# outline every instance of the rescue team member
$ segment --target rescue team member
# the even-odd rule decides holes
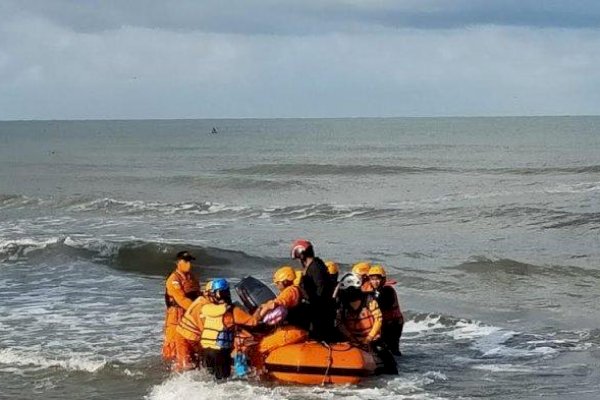
[[[212,281],[208,281],[202,293],[190,306],[186,311],[176,329],[176,361],[173,368],[177,371],[189,370],[198,367],[201,350],[200,341],[203,325],[201,310],[203,306],[212,302]]]
[[[371,267],[371,264],[363,261],[355,264],[352,268],[352,273],[358,277],[361,281],[361,289],[365,292],[371,292],[373,289],[371,285],[369,280],[368,273]]]
[[[164,329],[164,339],[162,351],[163,360],[170,362],[176,360],[176,329],[183,315],[193,302],[199,295],[199,283],[197,279],[191,272],[191,261],[196,259],[187,251],[182,251],[176,254],[176,268],[174,272],[170,274],[166,281],[165,302],[167,307],[166,311]]]
[[[382,314],[378,306],[377,302],[361,290],[361,283],[360,279],[352,274],[348,274],[342,280],[340,284],[341,307],[338,311],[336,318],[336,324],[340,332],[349,341],[375,353],[380,358],[383,363],[383,368],[380,372],[388,374],[398,374],[396,363],[392,355],[380,338],[382,323]]]
[[[309,319],[309,333],[312,338],[319,341],[331,341],[334,337],[335,304],[332,297],[335,285],[333,285],[326,266],[320,258],[315,257],[314,250],[312,244],[306,240],[300,239],[293,242],[291,252],[291,258],[299,260],[303,268],[303,275],[300,286],[304,293],[305,298],[308,303],[307,312]]]
[[[306,319],[303,312],[302,293],[299,287],[293,283],[295,278],[295,272],[293,268],[289,266],[283,266],[274,273],[273,281],[280,292],[275,299],[267,301],[257,309],[256,314],[261,319],[270,311],[278,307],[285,307],[287,314],[284,320],[280,323],[275,332],[261,339],[258,348],[258,352],[265,355],[275,349],[285,345],[299,343],[305,341],[308,337],[308,332],[302,328],[306,328]]]
[[[203,364],[212,375],[218,380],[227,378],[231,375],[232,358],[231,354],[233,349],[236,328],[246,329],[258,326],[258,320],[236,305],[232,304],[231,295],[228,281],[221,278],[213,279],[211,303],[202,306],[201,311],[203,327],[200,336],[200,344],[202,348],[202,356]]]
[[[386,285],[386,273],[384,268],[380,265],[373,265],[370,269],[368,274],[373,290],[373,295],[377,302],[382,313],[383,319],[383,323],[381,335],[383,341],[391,352],[395,355],[401,355],[399,348],[399,343],[403,328],[404,320],[399,304],[396,290],[390,285]]]
[[[337,285],[338,281],[339,273],[339,268],[338,264],[333,261],[329,260],[324,262],[327,268],[330,277],[332,281],[334,286]]]

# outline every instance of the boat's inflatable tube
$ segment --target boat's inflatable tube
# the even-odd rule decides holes
[[[340,343],[327,345],[319,342],[310,341],[308,342],[289,345],[273,350],[266,359],[265,366],[269,375],[278,380],[302,384],[321,384],[325,383],[346,384],[355,384],[365,377],[375,374],[376,365],[372,355],[347,343]]]
[[[235,286],[236,291],[240,299],[249,312],[252,313],[262,304],[277,297],[270,288],[254,277],[249,276],[244,278],[237,284]]]

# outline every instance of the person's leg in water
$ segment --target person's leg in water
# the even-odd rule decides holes
[[[225,379],[230,377],[231,373],[232,364],[231,349],[220,349],[216,354],[216,360],[215,373],[214,375],[217,380]]]
[[[393,321],[384,324],[382,328],[382,339],[388,348],[391,353],[396,356],[401,356],[401,353],[399,347],[400,338],[402,333],[403,327],[402,321]]]
[[[381,339],[371,343],[371,348],[374,353],[380,358],[383,363],[383,369],[379,372],[384,374],[397,375],[398,373],[397,364],[392,354]]]

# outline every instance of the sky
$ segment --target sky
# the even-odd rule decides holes
[[[548,115],[600,115],[600,0],[591,0],[255,0],[0,0],[0,120],[57,119],[109,119],[359,117]]]

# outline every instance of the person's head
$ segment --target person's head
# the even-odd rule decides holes
[[[336,281],[337,281],[339,273],[339,268],[338,264],[333,261],[329,260],[325,262],[329,275]]]
[[[372,287],[376,290],[385,285],[386,277],[386,273],[384,268],[380,265],[373,265],[370,269],[368,274],[370,282]]]
[[[278,270],[276,270],[273,276],[273,282],[280,291],[291,285],[293,285],[296,278],[296,274],[294,270],[291,266],[281,266]]]
[[[212,294],[214,298],[217,302],[231,304],[231,296],[229,284],[227,280],[223,278],[216,278],[212,281],[211,290]]]
[[[362,283],[360,279],[355,274],[349,273],[342,277],[339,283],[339,295],[340,299],[344,305],[349,306],[356,308],[356,303],[361,304],[363,294],[361,288]]]
[[[363,262],[365,261],[354,264],[352,268],[352,273],[358,277],[360,278],[363,283],[367,281],[368,279],[368,273],[371,267],[370,263],[366,262]]]
[[[302,239],[298,239],[293,242],[291,250],[291,259],[299,259],[302,265],[306,267],[308,262],[314,258],[314,249],[312,243],[306,240]]]
[[[191,261],[196,259],[187,251],[182,251],[176,254],[176,264],[177,270],[181,272],[186,273],[190,272],[191,268]]]

